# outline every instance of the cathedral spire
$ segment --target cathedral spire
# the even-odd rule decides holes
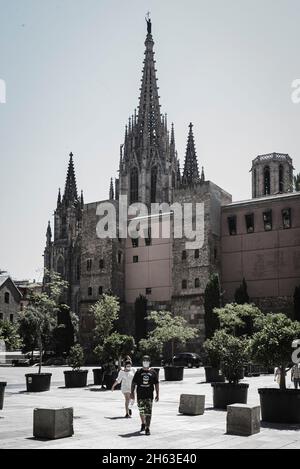
[[[199,181],[199,174],[197,158],[195,147],[193,132],[192,127],[193,129],[193,125],[191,122],[189,125],[189,131],[186,151],[184,167],[183,174],[183,182],[187,185],[191,185]]]
[[[202,168],[200,180],[201,182],[205,182],[205,177],[204,168],[202,165]]]
[[[58,208],[61,204],[61,191],[59,187],[57,202],[57,206]]]
[[[46,234],[47,246],[49,246],[51,244],[52,234],[50,221],[48,221],[48,224]]]
[[[114,198],[114,191],[113,178],[111,178],[110,183],[109,196],[109,200],[113,200]]]
[[[74,204],[74,202],[78,201],[77,187],[73,160],[73,154],[71,151],[70,155],[68,168],[66,180],[64,196],[63,197],[63,201],[66,205],[73,204]]]
[[[145,57],[144,61],[140,92],[138,115],[138,127],[139,137],[142,138],[142,144],[144,148],[158,145],[159,139],[163,132],[162,120],[160,108],[156,73],[153,47],[154,43],[151,32],[152,28],[151,21],[148,17],[147,22],[147,34],[145,42]]]

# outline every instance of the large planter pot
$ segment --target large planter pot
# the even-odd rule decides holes
[[[97,369],[93,369],[94,385],[101,385],[102,383],[103,372],[102,368],[95,368]]]
[[[227,405],[238,403],[246,404],[247,400],[248,390],[249,384],[243,383],[236,384],[224,383],[212,383],[211,385],[213,388],[213,404],[214,408],[225,409],[227,408]]]
[[[70,388],[85,387],[87,384],[87,380],[88,370],[67,370],[69,371],[64,371],[65,382],[65,386],[66,388]]]
[[[113,372],[109,374],[105,374],[103,382],[104,386],[105,384],[106,389],[111,390],[112,387],[117,378],[118,374],[118,372],[117,371],[113,371]],[[120,385],[117,385],[115,389],[116,390],[120,389]]]
[[[260,397],[262,420],[264,421],[276,423],[300,423],[300,389],[291,389],[281,390],[277,388],[259,388],[258,390]]]
[[[52,374],[50,373],[30,373],[32,374],[27,374],[25,375],[26,379],[26,384],[27,392],[42,392],[49,391],[50,387],[51,379]]]
[[[4,409],[3,408],[4,397],[5,389],[7,383],[5,382],[0,382],[0,410]]]
[[[220,382],[224,382],[225,380],[225,378],[221,371],[217,368],[209,366],[210,367],[205,367],[205,371],[206,381],[208,383]]]
[[[182,366],[166,366],[165,368],[164,366],[165,380],[168,381],[179,381],[183,380],[184,367]]]

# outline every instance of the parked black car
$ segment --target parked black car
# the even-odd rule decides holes
[[[185,353],[180,353],[176,354],[173,358],[174,365],[177,366],[184,366],[189,368],[193,368],[194,367],[199,368],[202,364],[200,356],[196,353],[184,352]],[[171,365],[173,360],[169,359],[165,359],[167,360],[163,360],[162,366]]]

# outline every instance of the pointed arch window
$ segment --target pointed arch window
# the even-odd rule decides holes
[[[264,169],[264,195],[270,195],[270,170],[269,166],[266,166]]]
[[[279,167],[279,192],[282,193],[284,192],[284,170],[283,165],[280,164]]]
[[[131,170],[130,177],[130,203],[138,202],[138,190],[139,182],[138,169],[139,168],[135,167]]]
[[[157,168],[155,165],[151,170],[151,203],[155,203],[156,201],[157,180]]]

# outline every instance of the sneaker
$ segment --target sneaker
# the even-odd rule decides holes
[[[129,414],[130,418],[132,415],[132,411],[133,410],[129,409]]]
[[[141,433],[143,431],[145,431],[145,424],[142,424],[141,427],[141,431],[140,429]]]
[[[150,435],[150,430],[151,429],[147,428],[145,430],[145,435]]]

